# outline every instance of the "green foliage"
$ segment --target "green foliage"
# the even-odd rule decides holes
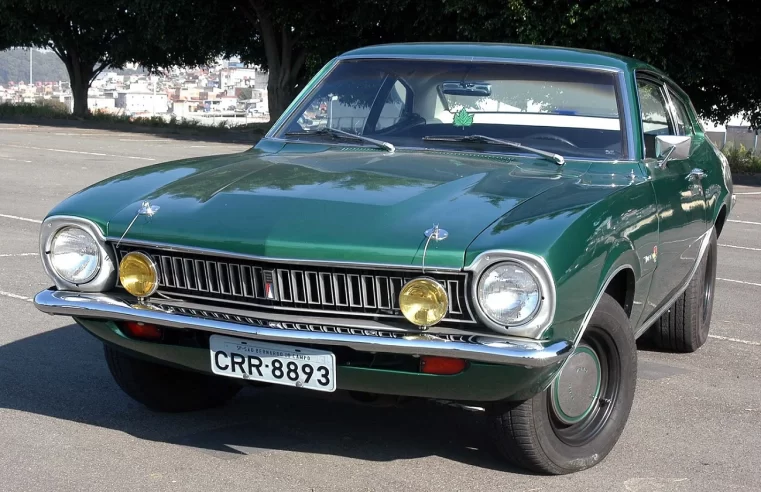
[[[63,119],[69,119],[71,116],[67,108],[64,104],[57,101],[46,101],[45,104],[34,104],[28,103],[18,104],[0,103],[0,119],[22,119],[26,118]]]
[[[742,144],[738,147],[731,144],[731,143],[726,145],[722,151],[727,158],[730,168],[733,173],[761,173],[761,156],[753,154],[752,149],[748,149]]]

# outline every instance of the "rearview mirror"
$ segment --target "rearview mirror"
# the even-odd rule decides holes
[[[655,154],[660,163],[663,168],[669,160],[681,160],[689,158],[691,147],[691,136],[662,135],[656,136],[655,150]]]
[[[447,81],[442,83],[440,87],[442,92],[447,95],[481,96],[490,96],[492,91],[492,85],[486,82]]]

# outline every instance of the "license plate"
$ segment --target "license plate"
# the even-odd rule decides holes
[[[241,379],[260,381],[320,391],[331,392],[335,391],[335,356],[331,352],[264,342],[242,339],[219,335],[210,335],[210,346],[211,366],[214,374]]]

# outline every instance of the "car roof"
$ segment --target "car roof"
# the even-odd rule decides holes
[[[382,57],[386,56],[401,57],[466,57],[529,61],[537,61],[545,63],[572,64],[586,65],[625,71],[632,71],[636,69],[646,69],[665,76],[660,70],[636,59],[615,54],[590,50],[551,46],[491,43],[406,43],[373,45],[345,52],[341,57]]]

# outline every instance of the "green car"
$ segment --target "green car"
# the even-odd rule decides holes
[[[42,312],[69,316],[104,343],[106,360],[116,382],[131,397],[157,411],[185,411],[223,404],[245,385],[283,385],[322,392],[345,391],[359,400],[418,397],[480,408],[491,417],[493,437],[507,460],[536,471],[560,475],[590,467],[604,459],[621,435],[634,400],[637,371],[637,338],[644,337],[661,349],[692,353],[707,341],[713,303],[719,235],[735,200],[727,161],[705,135],[688,96],[662,72],[636,60],[584,50],[497,44],[402,44],[365,47],[341,55],[321,69],[256,147],[239,154],[190,159],[141,168],[95,184],[60,203],[43,222],[40,241],[43,267],[56,285],[36,295],[35,304]]]

